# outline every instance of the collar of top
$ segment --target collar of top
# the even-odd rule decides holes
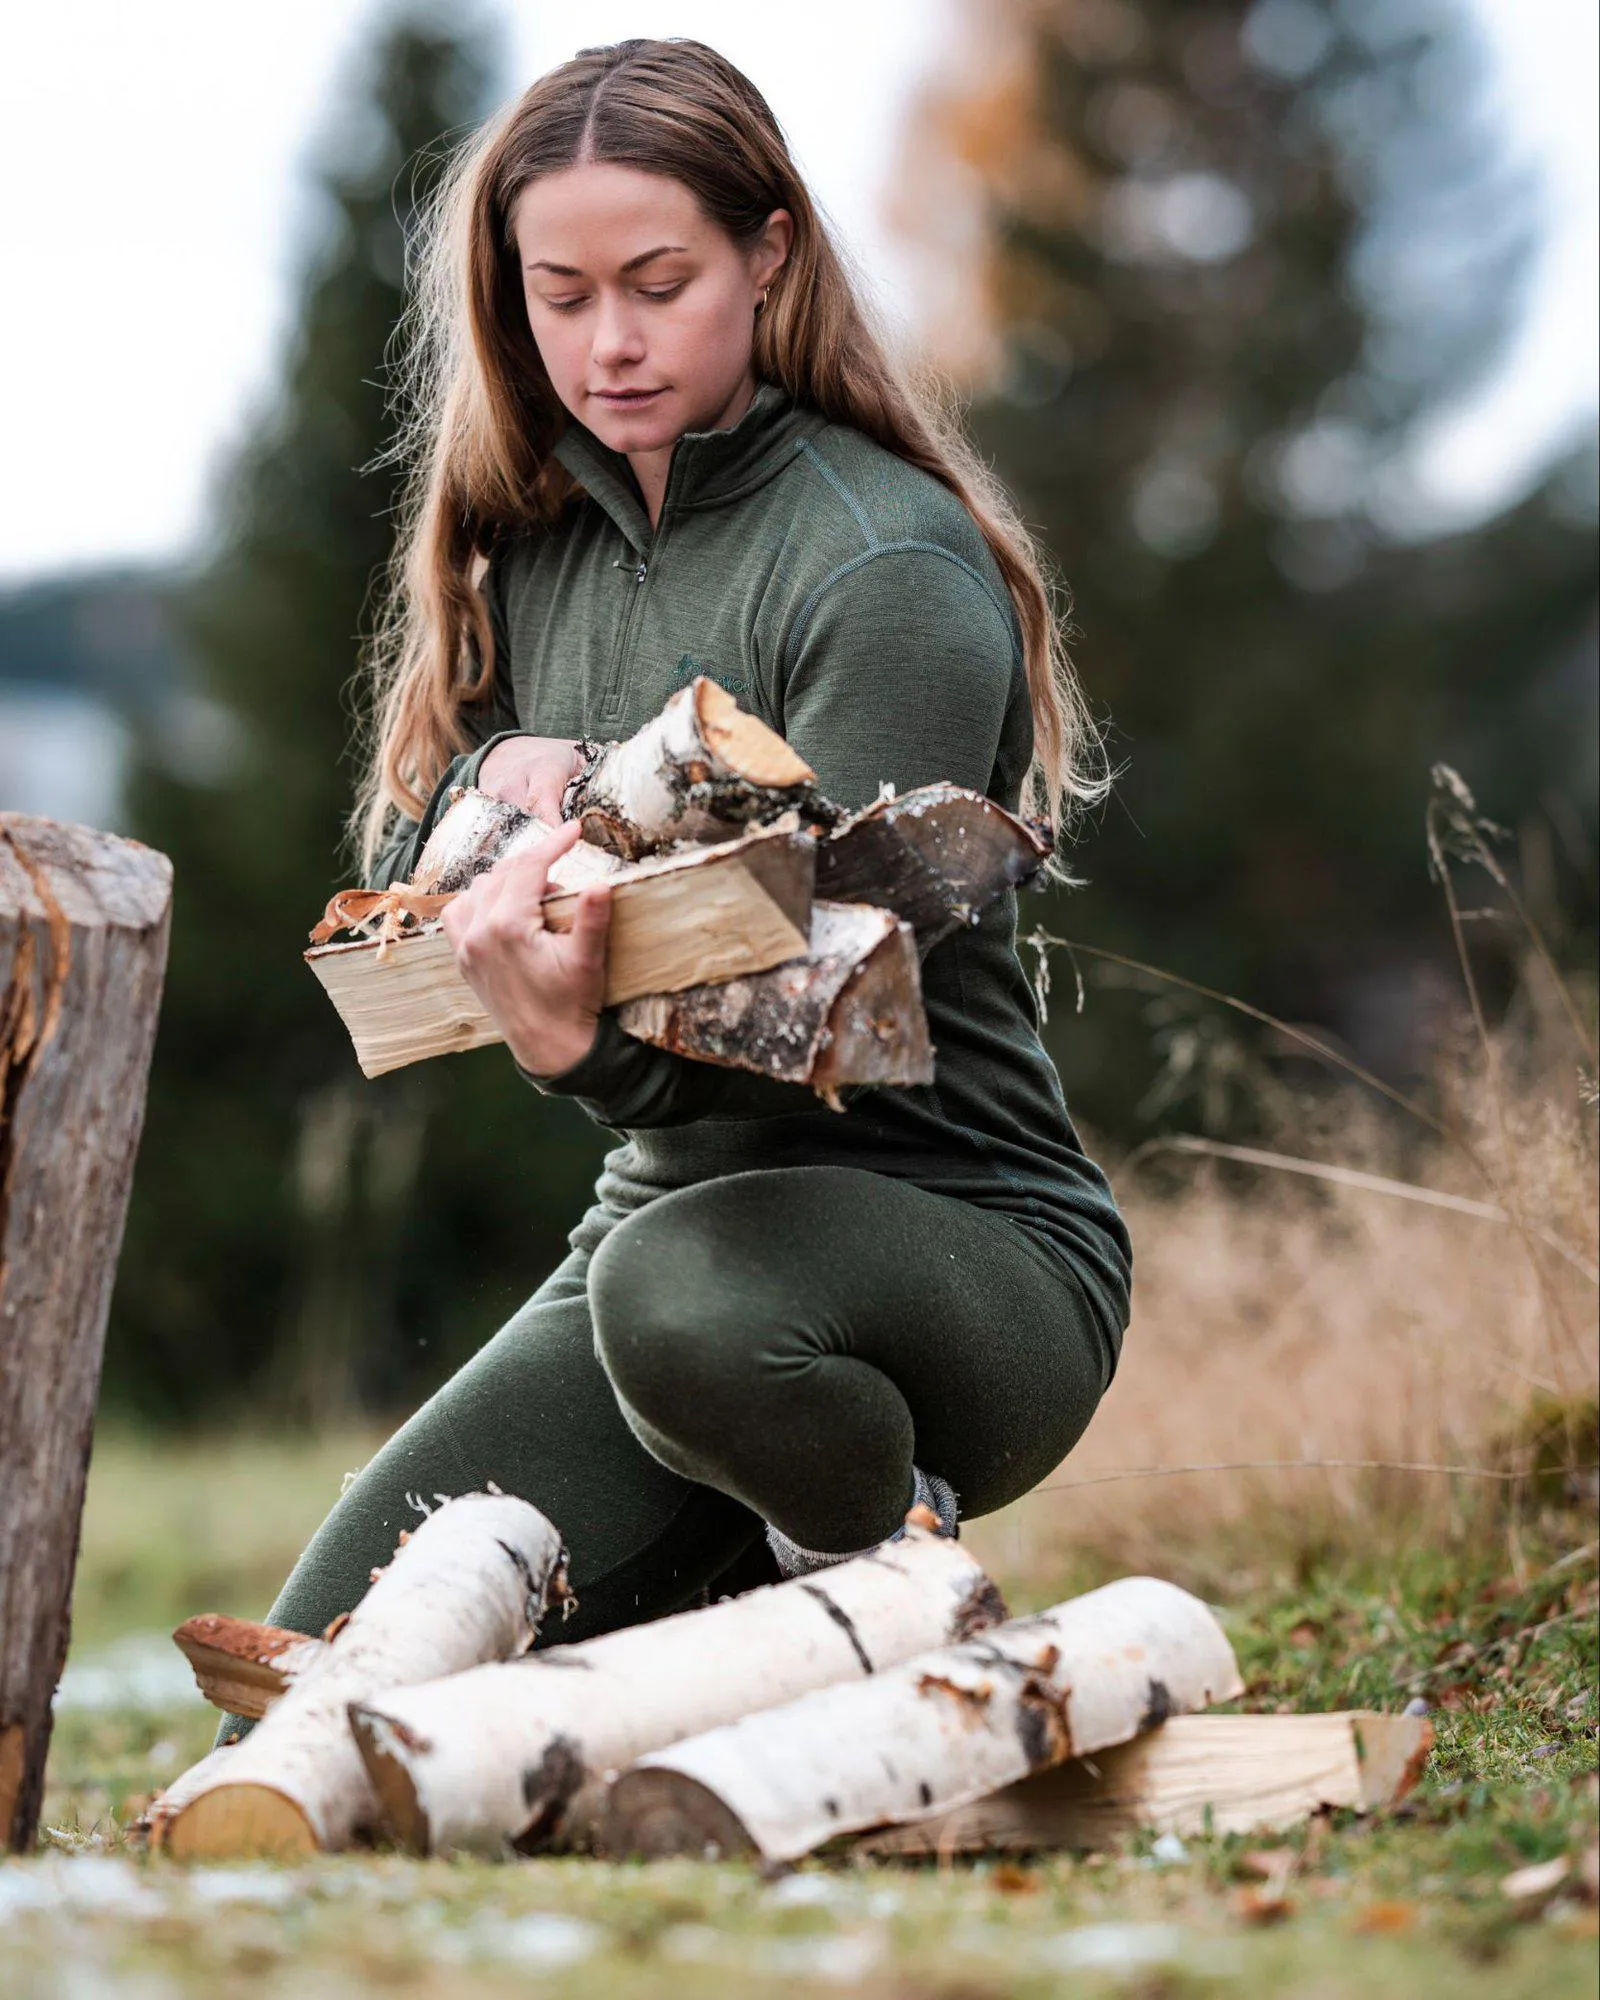
[[[728,503],[767,482],[799,453],[808,437],[823,426],[819,415],[798,410],[781,388],[771,382],[759,384],[749,409],[728,429],[684,433],[674,445],[657,533],[672,515],[690,509]],[[643,551],[653,539],[648,517],[626,456],[607,447],[585,426],[571,420],[555,447],[554,456],[638,550]]]

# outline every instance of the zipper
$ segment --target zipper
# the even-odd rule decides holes
[[[626,685],[629,647],[652,568],[658,568],[673,510],[674,490],[680,470],[680,460],[675,452],[659,517],[646,549],[639,554],[636,564],[617,560],[612,566],[619,569],[632,569],[633,588],[622,619],[610,673],[602,698],[601,715],[603,721],[613,722],[621,712]]]

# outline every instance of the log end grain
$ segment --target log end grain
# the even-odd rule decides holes
[[[305,1813],[283,1793],[261,1784],[221,1784],[195,1798],[170,1819],[161,1844],[174,1858],[191,1860],[230,1857],[301,1859],[319,1852],[319,1842]]]
[[[815,783],[815,773],[789,744],[755,716],[739,708],[733,696],[708,677],[697,677],[693,685],[693,697],[702,736],[708,748],[733,772],[757,789],[780,790]]]
[[[726,1859],[756,1854],[758,1845],[740,1820],[713,1791],[687,1775],[662,1768],[642,1766],[621,1774],[609,1788],[600,1816],[599,1845],[604,1854],[658,1860],[680,1856],[711,1860]]]

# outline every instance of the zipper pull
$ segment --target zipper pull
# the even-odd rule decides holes
[[[611,566],[620,570],[632,570],[634,583],[639,586],[646,580],[648,565],[647,559],[642,557],[635,562],[630,558],[613,560]]]

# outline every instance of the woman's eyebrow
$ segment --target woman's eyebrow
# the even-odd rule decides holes
[[[655,259],[665,255],[683,253],[686,246],[670,245],[659,246],[639,254],[623,263],[619,268],[622,273],[627,274],[634,272]],[[528,263],[525,268],[530,271],[542,271],[562,277],[575,277],[583,275],[579,268],[563,265],[547,259],[539,259]]]

